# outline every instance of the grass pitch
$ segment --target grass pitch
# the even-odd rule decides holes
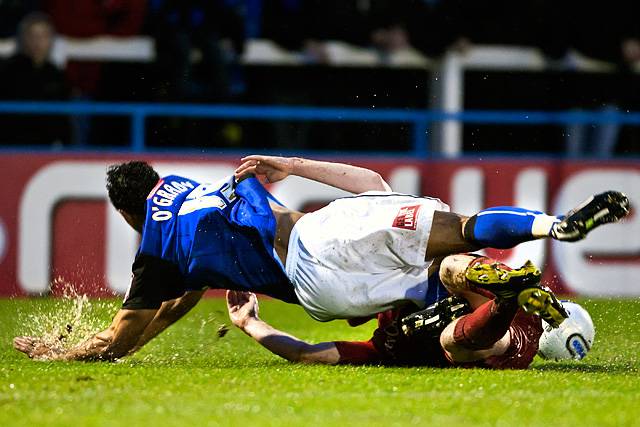
[[[327,425],[332,426],[383,425],[387,426],[428,425],[500,425],[609,426],[640,425],[640,331],[640,301],[583,300],[597,328],[595,347],[584,362],[562,364],[537,360],[528,371],[498,371],[459,369],[306,366],[294,365],[272,355],[234,328],[223,338],[217,338],[216,329],[227,320],[223,300],[205,299],[188,315],[136,355],[119,363],[35,362],[11,349],[13,335],[52,332],[63,334],[66,322],[83,322],[88,328],[76,328],[66,340],[78,340],[91,329],[107,326],[119,303],[113,300],[79,306],[66,300],[33,299],[29,300],[0,300],[0,426],[26,425],[87,426],[250,426]],[[301,308],[274,301],[261,301],[261,315],[267,321],[306,340],[369,339],[373,322],[356,329],[338,321],[322,324],[311,320]]]

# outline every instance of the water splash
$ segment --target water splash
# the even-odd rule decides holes
[[[223,338],[227,334],[230,329],[228,325],[224,321],[220,321],[226,317],[224,313],[218,310],[214,310],[214,311],[207,316],[207,317],[200,320],[199,330],[198,332],[200,336],[210,335],[212,327],[216,327],[216,336],[219,338]]]
[[[110,318],[116,310],[116,302],[112,300],[94,299],[89,299],[86,294],[78,292],[73,284],[65,281],[61,278],[55,278],[52,285],[61,290],[59,298],[49,298],[46,304],[41,304],[41,309],[36,312],[18,312],[20,329],[19,335],[38,337],[44,343],[52,348],[60,350],[66,350],[88,339],[96,333],[105,329],[110,324]]]

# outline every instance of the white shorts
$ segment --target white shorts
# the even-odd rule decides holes
[[[395,193],[369,192],[356,196],[339,199],[317,211],[303,216],[294,226],[290,238],[286,263],[286,272],[294,287],[301,304],[314,319],[324,321],[340,318],[348,318],[368,316],[387,310],[409,300],[421,307],[425,305],[428,288],[427,269],[433,260],[425,260],[426,248],[435,211],[449,211],[449,207],[438,199],[417,197]]]

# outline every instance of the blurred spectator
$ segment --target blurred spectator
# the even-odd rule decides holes
[[[219,101],[227,99],[230,95],[230,68],[238,59],[245,47],[244,22],[241,15],[241,1],[223,0],[151,0],[149,4],[152,33],[156,40],[156,53],[162,76],[164,89],[161,95],[174,100],[201,101]],[[200,63],[195,65],[192,56],[193,50],[200,53]]]
[[[457,0],[410,0],[406,14],[407,18],[407,28],[411,45],[422,51],[425,55],[433,57],[441,56],[445,51],[453,45],[460,45],[464,32],[462,28],[463,24],[462,2]]]
[[[34,11],[39,10],[40,2],[39,0],[0,0],[0,38],[5,38],[12,37],[16,34],[18,29],[17,27],[22,18]]]
[[[591,0],[556,2],[549,0],[539,0],[547,5],[542,10],[557,10],[547,17],[551,30],[542,47],[555,68],[573,70],[575,66],[575,60],[571,50],[573,49],[588,57],[617,65],[617,73],[614,84],[609,84],[606,93],[598,97],[586,98],[565,108],[578,109],[598,110],[604,113],[612,113],[637,108],[637,99],[635,95],[636,76],[629,72],[640,60],[640,27],[638,20],[640,9],[638,2],[622,0],[610,0],[604,3]],[[565,133],[567,153],[573,156],[595,155],[599,157],[607,157],[613,155],[617,148],[620,134],[624,129],[618,124],[576,124],[568,126]],[[580,99],[580,93],[575,96]]]
[[[532,0],[516,2],[509,0],[485,0],[480,2],[459,0],[447,0],[453,3],[457,3],[456,8],[460,18],[458,27],[461,37],[474,44],[521,45],[534,45],[539,32],[545,29],[536,27],[534,18],[538,0]]]
[[[406,25],[410,1],[406,0],[275,0],[264,3],[263,24],[263,36],[272,39],[286,48],[302,51],[309,63],[328,63],[330,58],[325,44],[326,41],[335,40],[343,41],[353,45],[376,48],[383,57],[410,46]]]
[[[55,36],[53,25],[47,15],[35,12],[25,17],[20,23],[18,37],[18,52],[0,66],[0,99],[11,100],[63,100],[68,98],[69,92],[62,72],[48,60]],[[63,117],[21,116],[3,116],[2,135],[7,143],[28,144],[34,144],[65,143],[69,142],[70,130],[68,120]]]
[[[49,12],[58,31],[67,36],[80,38],[101,35],[127,36],[140,34],[146,11],[146,0],[43,0],[45,8]]]
[[[632,65],[640,60],[640,26],[637,21],[640,8],[638,2],[623,0],[611,0],[605,3],[593,0],[568,0],[561,2],[550,0],[536,0],[537,10],[535,14],[536,26],[540,37],[534,44],[540,46],[555,66],[571,69],[574,65],[570,56],[570,50],[574,49],[589,57],[614,63],[624,68]]]
[[[307,36],[306,21],[310,19],[307,15],[309,11],[305,4],[305,0],[271,0],[262,3],[261,24],[261,37],[271,39],[283,47],[290,50],[301,50],[303,46],[303,41]]]
[[[82,38],[106,35],[123,36],[137,35],[141,33],[146,11],[146,0],[42,0],[45,10],[49,13],[58,32],[63,35],[76,38]],[[92,97],[98,94],[101,77],[102,64],[95,62],[70,62],[65,69],[73,88],[79,90],[79,95]]]

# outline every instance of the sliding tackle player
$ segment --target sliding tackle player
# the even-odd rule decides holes
[[[411,304],[404,307],[377,314],[378,327],[369,341],[336,341],[311,344],[276,329],[260,319],[258,315],[258,304],[255,294],[236,291],[227,291],[228,312],[232,323],[271,352],[293,362],[332,364],[423,366],[440,367],[462,366],[502,369],[523,369],[530,365],[536,353],[545,358],[567,353],[577,359],[584,357],[593,343],[594,329],[588,313],[577,304],[569,302],[560,303],[550,291],[538,285],[540,272],[529,262],[516,271],[492,259],[469,254],[447,256],[442,262],[439,272],[434,272],[431,277],[438,286],[443,286],[452,294],[421,310]]]

